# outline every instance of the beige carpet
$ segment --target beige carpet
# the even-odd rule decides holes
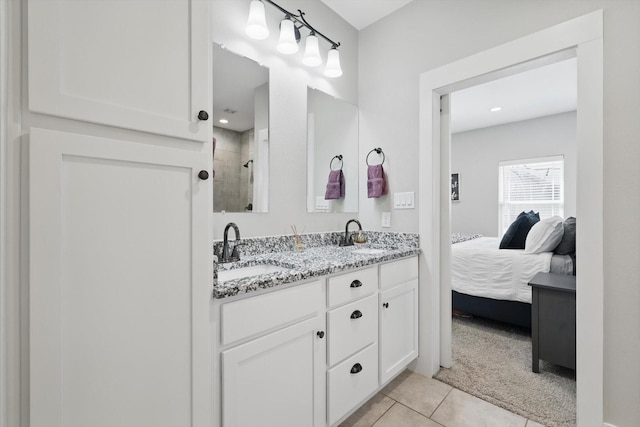
[[[529,331],[495,322],[483,320],[453,317],[453,365],[450,369],[443,368],[436,374],[435,378],[478,397],[547,426],[554,427],[568,427],[576,425],[576,395],[575,371],[540,361],[540,373],[536,374],[531,371],[531,341]]]

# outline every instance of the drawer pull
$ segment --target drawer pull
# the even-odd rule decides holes
[[[352,281],[352,283],[350,285],[351,288],[357,288],[362,286],[362,282],[356,279],[357,280]]]
[[[317,335],[320,339],[324,338],[325,333],[323,332],[325,331],[319,331],[318,330]]]
[[[360,363],[355,363],[351,369],[350,373],[352,374],[356,374],[362,371],[362,366]]]
[[[363,315],[361,311],[357,310],[356,310],[351,314],[350,318],[353,319],[358,319],[362,317]]]
[[[383,307],[386,308],[390,307],[389,306],[389,303],[383,303]]]

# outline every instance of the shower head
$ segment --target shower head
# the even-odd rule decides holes
[[[248,168],[250,163],[253,163],[253,160],[248,160],[243,166],[243,167]]]

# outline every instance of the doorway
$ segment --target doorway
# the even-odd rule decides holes
[[[539,375],[531,375],[532,352],[531,327],[532,290],[528,283],[538,271],[573,275],[572,256],[546,253],[524,255],[518,250],[497,250],[503,234],[521,212],[534,210],[546,224],[555,215],[564,219],[576,216],[576,142],[577,60],[573,57],[452,93],[442,98],[441,134],[444,134],[447,112],[450,118],[450,173],[452,177],[450,215],[452,236],[450,273],[452,294],[452,367],[439,370],[435,378],[473,395],[498,402],[504,407],[543,424],[575,420],[576,383],[574,370],[546,364]]]
[[[422,251],[420,273],[421,279],[420,310],[423,314],[420,321],[420,358],[415,368],[420,372],[433,376],[440,366],[451,366],[451,294],[450,279],[446,274],[450,261],[450,220],[449,203],[450,193],[449,160],[450,140],[440,128],[440,98],[454,91],[557,60],[574,49],[578,64],[578,99],[577,138],[578,142],[577,201],[576,213],[580,216],[580,228],[590,232],[577,242],[577,252],[582,255],[576,261],[581,274],[577,294],[577,419],[602,424],[603,415],[603,185],[602,149],[603,145],[603,68],[602,11],[597,11],[422,74],[420,78],[420,163],[427,166],[419,170],[421,210],[419,219],[420,241]]]

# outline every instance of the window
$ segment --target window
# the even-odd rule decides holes
[[[499,229],[502,236],[521,211],[532,210],[539,213],[541,219],[557,215],[562,217],[564,208],[564,160],[562,156],[499,162]]]

